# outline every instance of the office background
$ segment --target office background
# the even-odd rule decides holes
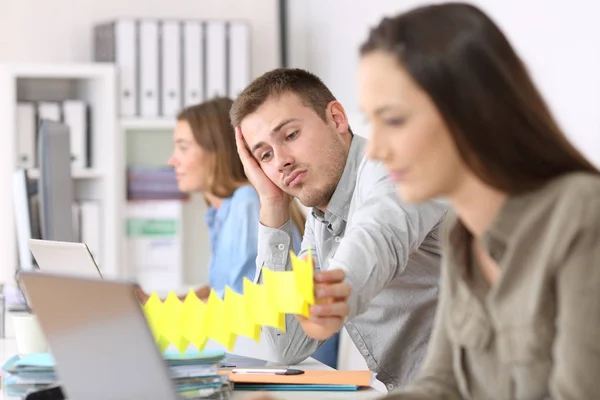
[[[174,19],[242,19],[250,24],[252,33],[251,50],[251,76],[255,77],[280,65],[282,44],[286,51],[287,66],[306,68],[320,76],[344,105],[349,115],[355,132],[368,136],[358,105],[354,82],[359,46],[371,26],[381,18],[429,2],[418,0],[284,0],[287,10],[285,43],[281,43],[280,28],[280,0],[77,0],[0,0],[0,62],[49,63],[87,63],[94,60],[93,27],[100,23],[123,17]],[[472,3],[485,9],[505,30],[525,61],[553,111],[570,138],[596,165],[600,164],[600,28],[596,17],[600,12],[600,3],[588,0],[473,0]],[[184,237],[185,250],[196,254],[194,261],[185,265],[184,281],[190,284],[205,281],[209,247],[207,235],[202,217],[206,207],[200,199],[195,197],[188,203],[189,216],[195,228]],[[135,132],[122,141],[130,160],[162,159],[169,154],[171,124],[158,122],[159,132],[144,137]],[[342,351],[341,357],[349,357],[345,364],[363,361],[350,351]],[[120,135],[119,116],[115,115],[115,135]],[[140,152],[135,149],[148,141],[151,145]],[[4,136],[8,132],[0,132],[0,147]]]

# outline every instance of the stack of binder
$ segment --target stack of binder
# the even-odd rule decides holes
[[[170,374],[176,390],[185,399],[212,399],[217,400],[230,399],[233,386],[227,375],[218,374],[220,364],[225,357],[225,353],[221,351],[212,351],[200,352],[192,350],[181,355],[177,352],[164,352],[165,361],[168,365]],[[3,365],[4,377],[3,383],[5,395],[12,397],[23,397],[30,393],[55,384],[59,381],[55,373],[55,365],[53,357],[48,353],[38,353],[40,354],[15,355]]]
[[[229,399],[234,386],[230,381],[228,376],[219,374],[219,369],[222,361],[225,357],[225,353],[221,351],[206,351],[200,352],[196,350],[188,350],[182,355],[177,351],[165,351],[164,357],[168,364],[171,376],[177,391],[185,398]]]
[[[4,390],[4,394],[9,397],[23,397],[29,393],[47,387],[56,383],[57,379],[54,369],[54,362],[52,358],[49,354],[32,354],[21,356],[16,355],[6,361],[2,368],[4,373],[3,382]]]
[[[247,22],[234,20],[165,20],[143,19],[120,19],[94,27],[95,61],[115,63],[119,71],[118,87],[120,116],[125,117],[139,117],[143,118],[172,117],[183,108],[219,96],[227,96],[234,98],[249,84],[251,75],[250,60],[250,28]]]
[[[169,200],[173,199],[178,200],[187,199],[188,195],[180,191],[178,188],[176,177],[173,168],[166,166],[129,166],[127,169],[127,196],[128,200]]]

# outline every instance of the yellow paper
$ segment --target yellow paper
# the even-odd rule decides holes
[[[314,270],[311,253],[309,249],[307,260],[301,260],[291,253],[292,271],[274,271],[262,269],[264,284],[256,284],[244,278],[244,294],[238,294],[228,287],[225,291],[225,299],[221,300],[212,290],[206,304],[201,301],[194,292],[190,290],[183,304],[172,291],[163,303],[154,292],[143,308],[148,323],[159,348],[163,351],[171,344],[175,346],[183,353],[191,341],[200,351],[204,348],[208,339],[221,343],[231,351],[238,335],[248,336],[258,342],[262,326],[270,326],[285,332],[285,314],[296,314],[309,317],[309,306],[315,303],[314,288]]]
[[[159,350],[161,354],[165,352],[165,351],[168,347],[170,343],[167,339],[162,336],[159,339],[157,345],[158,343]]]
[[[163,337],[171,343],[183,354],[190,342],[182,335],[179,322],[181,314],[183,308],[183,304],[172,290],[163,304],[159,321],[161,336]]]
[[[266,285],[255,284],[246,279],[244,281],[244,294],[246,306],[246,312],[254,323],[263,326],[271,326],[285,332],[285,315],[280,313],[277,309],[268,304]]]
[[[261,328],[260,325],[254,323],[253,319],[250,316],[245,309],[244,296],[234,292],[230,287],[226,287],[224,298],[225,308],[225,312],[233,333],[250,338],[257,342],[259,341]]]
[[[292,314],[302,314],[304,307],[304,301],[297,288],[295,275],[293,271],[274,272],[266,268],[263,271],[264,286],[266,287],[267,295],[267,300],[269,307],[275,308],[279,312],[283,314],[287,313]]]
[[[225,310],[225,304],[217,295],[214,290],[211,290],[207,304],[207,311],[205,316],[207,324],[208,337],[223,345],[231,351],[235,345],[236,335],[232,332]]]
[[[152,294],[147,301],[143,307],[143,310],[147,321],[151,331],[154,337],[157,342],[160,340],[161,334],[159,322],[160,317],[163,306],[162,302],[156,293],[152,293]]]
[[[179,325],[182,336],[197,347],[199,351],[203,351],[208,339],[206,333],[206,324],[204,320],[206,310],[206,306],[197,296],[193,290],[190,290],[187,295],[184,302],[180,317]]]
[[[310,248],[308,249],[307,258],[306,260],[298,259],[292,252],[290,255],[297,289],[304,301],[309,304],[315,304],[314,289],[314,270],[313,261]]]

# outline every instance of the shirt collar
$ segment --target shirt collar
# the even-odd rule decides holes
[[[345,165],[344,170],[328,205],[325,214],[316,208],[313,208],[312,213],[314,217],[321,221],[326,220],[337,224],[347,220],[352,197],[356,183],[358,169],[364,157],[364,153],[367,141],[364,138],[354,135],[352,139]],[[339,227],[333,226],[335,232],[339,231]]]
[[[487,247],[491,240],[496,240],[506,244],[513,234],[519,222],[527,211],[529,204],[537,191],[533,192],[529,192],[519,195],[508,196],[500,210],[483,236],[483,244]]]
[[[508,196],[487,230],[483,235],[480,242],[482,246],[498,264],[502,258],[510,240],[523,217],[527,212],[539,190],[534,190],[523,194]],[[471,256],[464,251],[470,247],[469,241],[471,240],[472,236],[459,218],[456,215],[451,232],[451,241],[459,265],[466,265],[465,262]],[[460,247],[456,245],[459,243],[465,243],[466,247]]]

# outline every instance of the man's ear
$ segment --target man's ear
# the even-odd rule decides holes
[[[349,124],[347,116],[343,107],[341,103],[337,101],[332,101],[328,104],[327,111],[328,117],[330,117],[339,133],[347,133],[349,129]]]

